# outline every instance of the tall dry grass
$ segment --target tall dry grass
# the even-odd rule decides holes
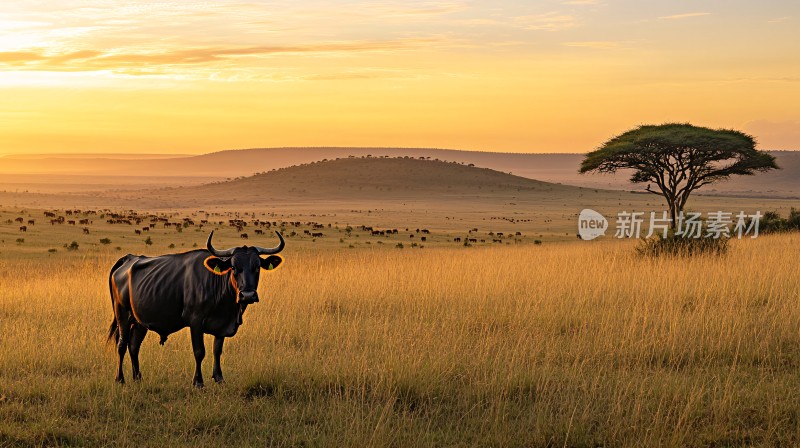
[[[357,446],[696,446],[795,445],[800,443],[800,282],[797,260],[798,235],[780,235],[733,243],[728,256],[654,260],[636,256],[632,244],[597,243],[470,249],[286,252],[286,267],[261,275],[261,302],[249,308],[239,335],[228,341],[222,365],[228,383],[197,392],[190,387],[193,362],[187,330],[172,336],[163,348],[151,334],[142,348],[143,382],[122,387],[113,384],[114,355],[104,344],[104,332],[112,317],[106,282],[112,258],[0,262],[0,445],[28,445]],[[210,356],[203,367],[210,376]]]

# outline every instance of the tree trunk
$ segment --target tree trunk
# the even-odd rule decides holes
[[[679,211],[677,210],[678,206],[677,201],[674,199],[670,200],[669,197],[667,200],[670,211],[670,217],[671,219],[670,224],[670,228],[674,234],[676,230],[677,222],[677,218]]]

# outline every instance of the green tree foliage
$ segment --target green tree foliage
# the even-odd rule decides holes
[[[627,169],[633,170],[630,181],[634,183],[648,183],[647,191],[664,197],[670,210],[673,230],[676,224],[676,218],[683,209],[691,193],[695,190],[709,184],[729,179],[732,175],[752,175],[757,172],[763,172],[778,168],[772,155],[756,149],[753,137],[739,131],[722,129],[717,130],[685,124],[671,123],[670,124],[641,126],[614,137],[596,150],[587,154],[580,167],[580,173],[594,172],[609,173]],[[655,184],[659,191],[651,190],[651,184]]]

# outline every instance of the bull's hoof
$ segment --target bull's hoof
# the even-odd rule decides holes
[[[118,384],[124,385],[125,383],[125,378],[120,376],[115,378],[115,382]]]
[[[214,376],[213,378],[216,383],[219,384],[224,384],[225,382],[224,378],[221,376]]]
[[[137,373],[133,375],[133,380],[138,382],[142,380],[142,376],[140,372],[139,374],[137,371]]]
[[[195,381],[194,380],[193,385],[196,389],[201,390],[204,388],[204,383],[202,382]]]

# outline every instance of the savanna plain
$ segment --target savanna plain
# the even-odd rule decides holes
[[[5,250],[0,266],[0,446],[589,446],[793,446],[800,442],[800,283],[796,266],[797,235],[773,235],[734,242],[728,255],[686,258],[648,259],[635,254],[632,242],[605,241],[475,247],[429,247],[422,250],[335,249],[285,250],[285,267],[262,274],[259,303],[248,308],[241,331],[227,343],[222,365],[228,382],[196,391],[190,385],[193,361],[188,332],[173,334],[163,348],[151,334],[141,349],[143,380],[122,386],[113,383],[115,355],[104,339],[112,314],[107,284],[108,269],[119,255],[112,249],[16,259]],[[208,376],[212,365],[207,356],[204,368]]]
[[[202,185],[152,190],[151,180],[129,180],[132,185],[107,190],[108,179],[81,178],[81,187],[49,185],[40,192],[0,192],[0,447],[57,446],[208,446],[333,447],[490,446],[502,447],[798,446],[800,442],[800,272],[797,267],[798,232],[732,240],[727,254],[651,258],[637,254],[637,241],[613,239],[613,226],[606,236],[590,242],[575,239],[577,212],[588,206],[610,217],[621,210],[664,210],[653,195],[545,183],[461,164],[373,156],[301,165],[226,182],[204,177]],[[211,382],[211,336],[206,336],[205,390],[191,386],[194,362],[188,329],[171,335],[162,347],[153,333],[146,337],[140,355],[143,379],[134,382],[125,358],[126,385],[114,384],[116,353],[106,338],[113,315],[107,277],[113,263],[127,253],[154,255],[200,249],[213,229],[215,246],[274,245],[278,227],[286,237],[285,262],[278,270],[261,272],[259,302],[248,307],[238,334],[226,342],[222,362],[226,383]],[[798,200],[774,194],[782,184],[762,182],[761,190],[742,196],[692,198],[688,208],[700,211],[788,211]],[[142,217],[125,219],[109,222],[112,214]],[[248,222],[240,230],[230,220]]]

